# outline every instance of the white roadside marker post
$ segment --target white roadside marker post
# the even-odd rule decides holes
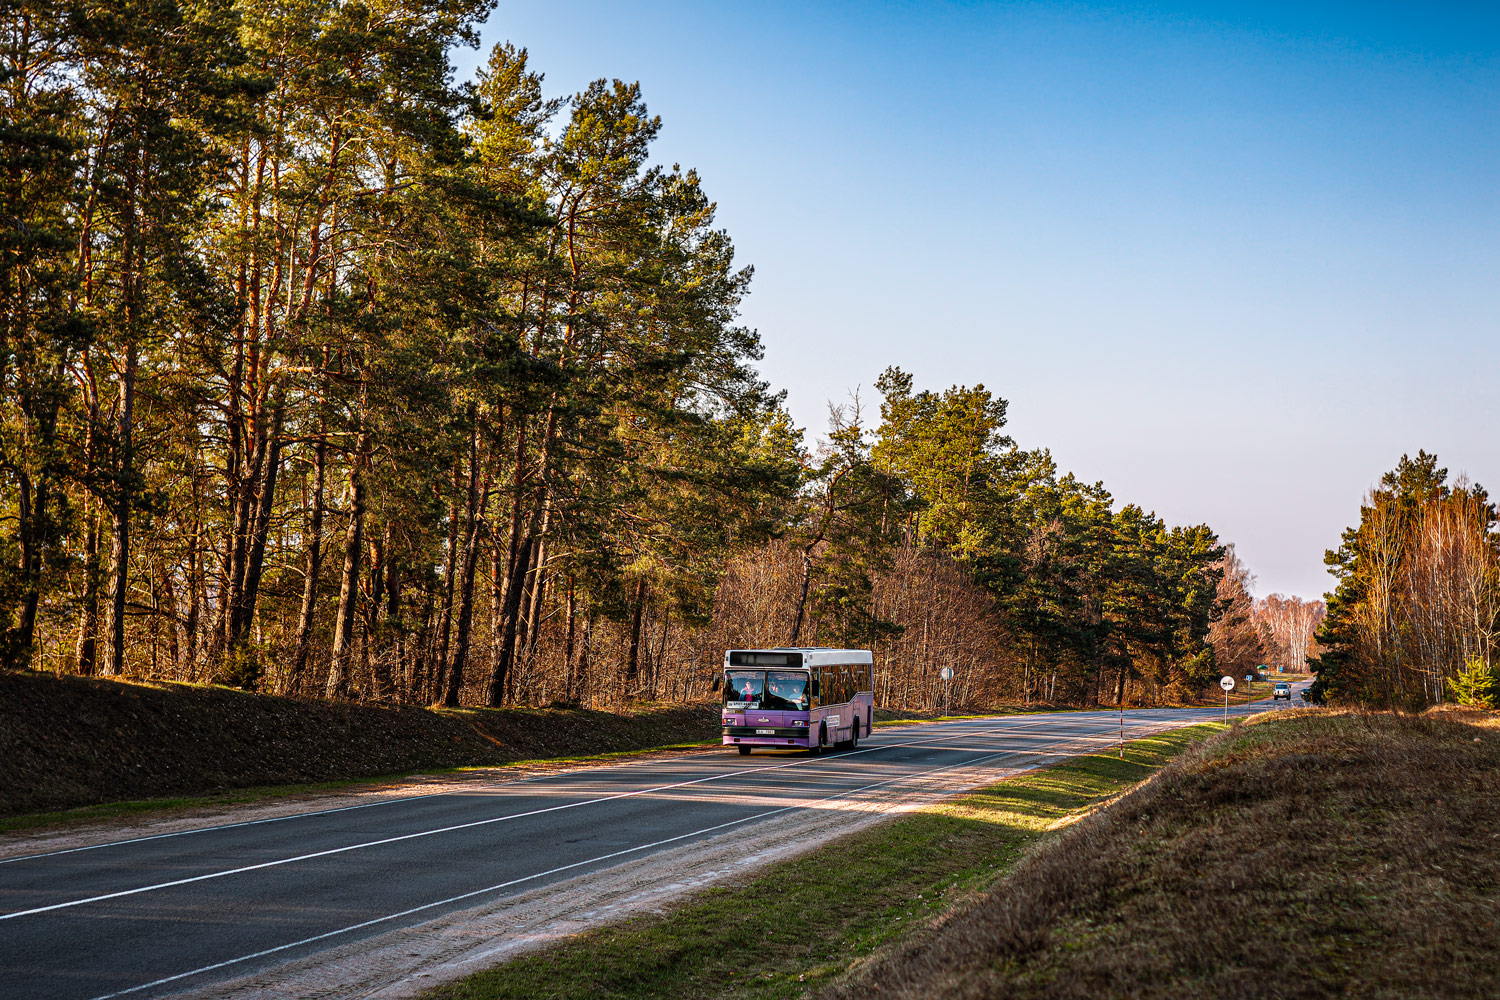
[[[1229,697],[1229,693],[1235,685],[1233,677],[1226,675],[1221,678],[1220,685],[1225,693],[1224,722],[1227,726],[1227,713]]]

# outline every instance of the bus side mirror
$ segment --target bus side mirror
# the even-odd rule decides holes
[[[711,690],[715,692],[719,691],[721,686],[722,680],[721,676],[716,675],[713,681]]]
[[[811,693],[813,697],[820,697],[820,687],[818,678],[814,677],[811,682]]]

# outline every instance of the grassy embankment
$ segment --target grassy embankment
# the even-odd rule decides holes
[[[210,687],[142,684],[26,673],[0,675],[0,831],[11,831],[167,810],[218,805],[331,789],[398,776],[477,767],[604,758],[651,749],[696,745],[717,735],[720,716],[716,705],[654,706],[622,714],[569,709],[437,710],[312,702]]]
[[[1127,743],[1125,760],[1109,754],[1083,757],[1012,779],[968,796],[856,833],[788,862],[772,866],[747,881],[709,890],[666,915],[633,918],[431,992],[430,1000],[498,1000],[502,998],[799,997],[836,979],[855,961],[952,908],[956,902],[999,879],[1039,837],[1147,777],[1190,744],[1222,726],[1201,726]]]
[[[1224,997],[1492,998],[1500,995],[1500,963],[1494,955],[1500,896],[1500,720],[1495,714],[1438,712],[1409,716],[1296,712],[1261,718],[1189,752],[1142,789],[1039,846],[1007,880],[961,906],[923,933],[897,942],[820,995],[826,1000],[866,997],[1130,997],[1188,1000]]]

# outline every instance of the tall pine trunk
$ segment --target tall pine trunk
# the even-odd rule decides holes
[[[123,675],[125,658],[124,637],[125,611],[128,593],[128,579],[130,548],[131,510],[134,490],[133,413],[135,382],[139,359],[138,348],[133,341],[127,349],[124,369],[121,373],[117,432],[119,452],[118,477],[113,485],[110,560],[108,574],[106,633],[107,646],[105,672],[109,676]]]
[[[19,542],[18,577],[22,585],[21,606],[16,625],[7,631],[3,645],[4,662],[0,662],[0,669],[22,669],[29,665],[35,626],[36,609],[39,598],[39,519],[37,509],[41,502],[34,498],[31,477],[23,471],[18,474],[17,510]]]
[[[329,673],[325,687],[325,696],[331,699],[339,697],[346,691],[350,674],[358,597],[358,582],[363,544],[363,524],[366,500],[365,469],[369,444],[369,432],[361,432],[354,465],[351,471],[349,491],[350,501],[349,521],[345,535],[343,573]]]
[[[484,516],[489,489],[488,474],[481,483],[479,436],[474,410],[471,405],[470,416],[471,425],[469,459],[469,479],[459,595],[459,606],[456,641],[442,701],[445,706],[457,707],[471,643],[475,582],[479,549],[479,532]]]
[[[552,507],[549,499],[545,507],[533,561],[531,586],[529,596],[529,604],[526,610],[526,630],[525,634],[528,659],[534,662],[538,643],[548,577],[546,563],[548,552],[549,535],[552,519]]]
[[[485,704],[492,707],[501,705],[510,682],[516,644],[519,614],[525,574],[530,562],[534,538],[528,535],[521,543],[508,576],[505,596],[501,611],[501,633],[490,677],[486,689]]]
[[[812,559],[809,550],[804,550],[801,554],[801,582],[788,645],[795,648],[798,644],[804,621],[806,606],[809,594],[812,571]]]
[[[530,513],[522,524],[526,495],[525,484],[528,473],[525,461],[527,435],[525,421],[518,421],[514,467],[512,475],[513,503],[509,561],[506,570],[498,623],[498,637],[486,688],[485,705],[500,705],[514,679],[518,634],[522,625],[521,609],[526,579],[531,567],[538,534],[538,526],[546,490],[544,479],[551,437],[555,427],[555,416],[549,416],[548,428],[535,468],[539,481],[534,489]]]
[[[576,599],[576,580],[571,572],[567,578],[566,605],[566,621],[564,659],[564,702],[570,704],[575,704],[575,645],[577,604]]]
[[[281,439],[282,410],[278,407],[273,417],[268,441],[265,448],[249,523],[249,536],[234,628],[234,639],[237,644],[242,642],[254,620],[274,504],[275,490],[281,463]]]
[[[188,604],[182,623],[183,638],[180,661],[178,666],[179,676],[187,680],[196,680],[198,667],[198,631],[201,608],[203,584],[202,560],[203,528],[200,509],[195,497],[191,548],[188,554],[187,571]]]
[[[647,593],[647,583],[644,577],[638,581],[633,604],[630,645],[628,651],[625,676],[626,694],[632,693],[638,680],[642,625]]]
[[[437,645],[432,662],[434,671],[438,674],[438,685],[442,691],[446,691],[453,615],[453,608],[459,561],[459,520],[460,506],[458,496],[460,473],[456,462],[452,476],[454,498],[449,510],[447,539],[443,581],[444,593],[439,622],[433,637]]]
[[[288,693],[296,693],[300,687],[310,651],[311,635],[322,561],[322,542],[327,451],[326,437],[322,428],[314,449],[314,484],[306,545],[304,585],[292,658],[287,677]]]

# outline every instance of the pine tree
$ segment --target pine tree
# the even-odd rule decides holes
[[[1478,708],[1493,709],[1500,700],[1500,679],[1490,664],[1479,657],[1470,657],[1465,662],[1464,668],[1448,681],[1448,692],[1458,704]]]
[[[79,168],[77,127],[78,98],[68,73],[76,61],[73,24],[68,8],[47,1],[7,7],[0,15],[0,402],[0,608],[0,670],[29,665],[46,576],[64,565],[63,543],[71,515],[64,483],[72,471],[65,437],[70,398],[68,370],[90,343],[91,327],[72,309],[77,237],[75,181]]]

